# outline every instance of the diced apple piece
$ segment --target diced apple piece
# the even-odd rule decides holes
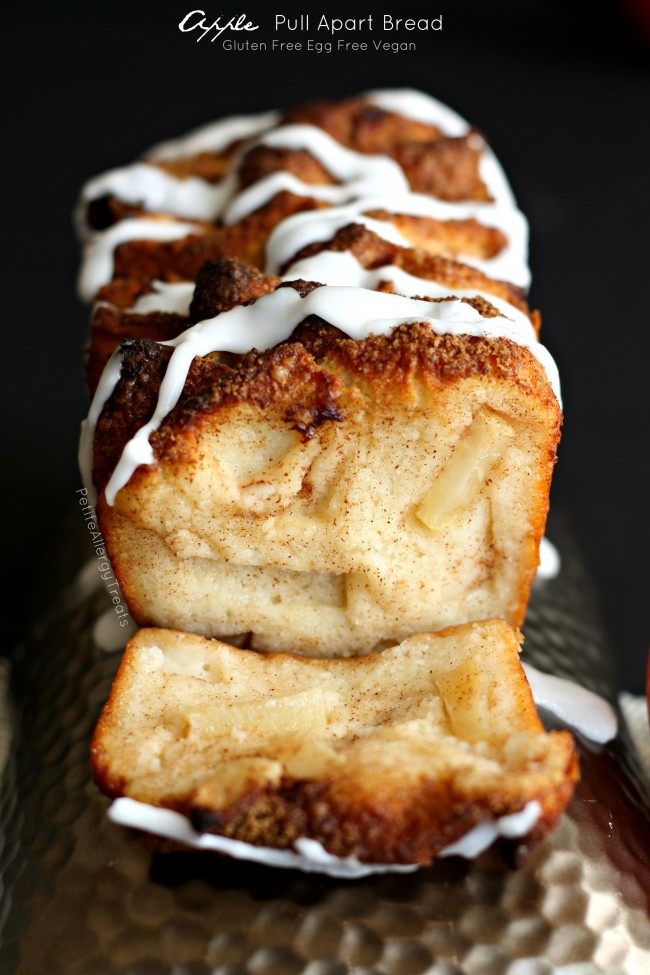
[[[494,736],[495,715],[492,701],[494,681],[493,675],[487,676],[475,660],[469,659],[452,670],[436,677],[436,685],[447,712],[453,734],[471,744]]]
[[[327,716],[323,694],[319,687],[284,696],[240,703],[231,702],[214,705],[205,705],[188,712],[186,716],[190,732],[202,736],[215,738],[237,733],[264,735],[306,734],[312,732],[322,732],[327,726]]]
[[[456,446],[446,464],[416,510],[416,515],[430,530],[438,530],[444,527],[458,511],[472,507],[475,499],[490,473],[501,457],[507,444],[514,435],[514,429],[509,423],[492,413],[484,412],[477,415]]]

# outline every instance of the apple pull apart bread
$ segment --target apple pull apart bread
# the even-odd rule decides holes
[[[380,91],[335,104],[321,103],[278,114],[226,120],[151,151],[143,161],[92,180],[82,191],[77,220],[87,239],[79,290],[95,302],[87,364],[94,400],[82,435],[81,462],[118,580],[137,622],[191,631],[257,649],[327,657],[364,654],[424,631],[496,616],[520,626],[537,564],[561,419],[555,365],[538,339],[539,316],[527,306],[526,226],[498,164],[479,134],[437,101],[412,91]]]
[[[92,741],[92,758],[96,780],[110,796],[130,799],[129,824],[150,830],[152,806],[183,815],[201,835],[222,839],[216,848],[243,857],[242,843],[255,845],[252,855],[260,859],[264,849],[295,851],[320,868],[331,866],[332,858],[353,858],[361,864],[427,864],[438,854],[475,851],[501,833],[524,847],[549,832],[568,801],[577,772],[571,734],[543,731],[518,656],[518,635],[503,621],[493,620],[410,637],[398,646],[355,659],[313,660],[287,654],[257,654],[193,635],[162,629],[141,630],[130,642]],[[184,843],[194,834],[188,823]]]

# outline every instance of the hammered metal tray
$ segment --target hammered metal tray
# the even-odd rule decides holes
[[[650,972],[650,791],[624,725],[614,743],[600,749],[581,742],[582,782],[558,828],[518,870],[493,849],[471,864],[453,857],[417,873],[343,881],[190,853],[152,854],[137,836],[107,822],[107,801],[92,784],[88,761],[89,738],[119,659],[96,647],[92,626],[108,604],[102,591],[84,595],[74,586],[66,592],[14,660],[15,748],[4,778],[0,811],[0,842],[2,972],[24,975],[376,975],[645,975]],[[615,703],[613,675],[588,580],[561,519],[552,520],[549,534],[563,555],[561,576],[535,585],[526,627],[525,658],[540,669],[573,679]]]

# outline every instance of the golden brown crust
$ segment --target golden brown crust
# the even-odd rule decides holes
[[[333,783],[285,782],[278,787],[269,786],[251,793],[244,799],[219,813],[192,801],[177,804],[174,808],[190,819],[197,831],[215,833],[258,846],[289,848],[302,836],[319,839],[331,855],[342,857],[354,856],[363,862],[428,864],[443,848],[456,842],[478,824],[513,812],[501,796],[483,796],[468,803],[460,782],[438,782],[422,779],[415,797],[411,789],[393,790],[379,801],[376,796],[353,795],[344,799],[337,795]],[[565,760],[561,786],[554,784],[546,794],[539,793],[536,800],[542,807],[542,813],[527,838],[528,843],[539,841],[551,831],[571,798],[578,775],[578,765],[569,732],[562,732]]]
[[[544,401],[552,403],[554,398],[549,388],[543,369],[529,350],[507,339],[487,339],[464,335],[434,334],[427,323],[397,326],[389,336],[370,336],[361,342],[344,337],[328,348],[326,364],[337,371],[353,374],[359,379],[364,378],[375,389],[390,395],[402,385],[401,394],[414,379],[432,386],[478,376],[490,377],[515,383],[537,396],[547,391]]]
[[[264,262],[264,246],[269,235],[276,225],[291,214],[319,207],[318,202],[310,198],[283,192],[278,194],[266,205],[234,225],[227,227],[208,225],[197,227],[197,234],[170,241],[132,240],[122,244],[116,249],[114,259],[114,276],[133,279],[145,283],[156,279],[165,281],[194,280],[205,261],[223,258],[238,258],[256,267],[261,267]]]
[[[177,461],[188,454],[183,442],[206,414],[214,417],[221,407],[226,408],[235,402],[250,402],[263,410],[271,404],[282,413],[288,425],[309,438],[320,423],[341,418],[336,398],[342,384],[336,375],[319,368],[310,354],[299,344],[286,344],[263,353],[252,352],[240,358],[235,367],[225,365],[215,356],[193,360],[181,400],[150,440],[157,452]],[[97,430],[94,475],[98,487],[103,488],[126,443],[153,412],[158,392],[171,351],[154,343],[132,341],[123,350],[122,376],[101,417]]]
[[[213,249],[227,251],[235,249],[238,227],[225,231],[217,230],[201,237],[192,237],[166,244],[138,241],[123,246],[142,258],[139,266],[142,277],[128,279],[118,278],[99,292],[98,299],[126,308],[148,289],[147,282],[153,269],[144,258],[149,254],[160,260],[163,253],[173,253],[172,263],[177,271],[184,266],[184,274],[196,270],[196,291],[189,318],[192,324],[276,290],[282,278],[264,274],[244,259],[217,256],[202,263],[207,253]],[[351,253],[366,270],[391,264],[416,277],[437,282],[451,289],[478,290],[503,299],[527,314],[538,333],[540,325],[539,312],[530,312],[522,289],[505,281],[495,280],[472,266],[414,248],[400,247],[382,238],[362,225],[353,223],[342,228],[329,240],[306,245],[280,270],[285,273],[289,264],[327,250]],[[99,308],[93,315],[87,370],[90,389],[94,389],[107,359],[122,339],[130,337],[165,340],[179,334],[188,325],[188,319],[158,313],[145,316],[120,315],[116,310],[103,310]],[[472,303],[485,315],[496,314],[481,298]],[[377,290],[391,292],[396,289],[388,281],[379,285]],[[176,274],[159,268],[158,278],[174,278]],[[246,233],[242,233],[243,250],[250,245]],[[224,244],[224,235],[228,236],[229,244]]]
[[[276,348],[239,355],[216,352],[193,360],[179,401],[150,438],[155,463],[138,467],[110,507],[103,492],[126,443],[152,415],[172,349],[161,344],[187,327],[287,286],[305,296],[319,284],[263,274],[265,246],[274,228],[291,214],[326,206],[315,198],[285,192],[230,227],[198,222],[195,234],[172,241],[129,240],[115,250],[114,281],[99,293],[87,366],[92,389],[109,354],[123,339],[121,377],[99,416],[94,447],[94,478],[100,492],[97,513],[114,569],[135,620],[236,639],[249,649],[237,660],[225,654],[233,681],[257,664],[255,651],[294,648],[320,658],[361,654],[451,622],[499,614],[517,626],[523,619],[544,526],[561,416],[543,368],[529,349],[507,340],[433,333],[428,323],[402,324],[386,335],[355,341],[315,315],[304,320]],[[137,675],[128,649],[92,741],[93,771],[103,790],[178,810],[198,828],[257,845],[289,848],[300,836],[317,839],[334,855],[371,862],[423,864],[478,823],[517,811],[534,799],[543,810],[526,843],[549,832],[571,795],[578,768],[569,734],[545,736],[513,653],[491,676],[477,663],[458,697],[462,713],[489,713],[472,703],[475,683],[491,681],[486,700],[513,693],[512,718],[480,738],[462,737],[459,755],[450,701],[440,704],[440,727],[409,730],[386,716],[374,751],[375,720],[349,741],[351,763],[330,754],[321,767],[303,769],[311,741],[278,740],[278,754],[249,742],[237,766],[238,736],[221,753],[210,736],[184,752],[184,712],[160,719],[156,731],[174,740],[168,761],[163,749],[141,780],[134,770],[148,746],[144,716],[159,706],[174,711],[174,681],[165,679],[149,701],[142,689],[131,728],[123,706]],[[475,131],[459,139],[354,98],[340,104],[318,103],[285,113],[284,122],[316,124],[354,151],[386,154],[399,162],[412,189],[448,201],[489,199],[478,168],[483,143]],[[389,265],[452,290],[479,291],[511,303],[540,326],[521,289],[454,260],[461,253],[489,260],[508,244],[505,233],[474,220],[443,221],[376,210],[368,215],[391,222],[414,247],[401,247],[354,223],[291,256],[282,270],[325,249],[351,253],[367,271]],[[326,165],[306,151],[258,145],[238,156],[236,177],[241,190],[281,170],[314,187],[336,182]],[[197,281],[189,315],[134,315],[129,309],[154,281]],[[214,182],[232,170],[235,147],[154,165],[182,179],[193,174]],[[88,221],[95,229],[144,212],[108,195],[89,204]],[[381,654],[354,661],[292,660],[297,673],[350,665],[349,678]],[[407,669],[377,683],[376,698],[408,696],[412,673]],[[487,784],[464,759],[478,740],[477,767],[501,762],[505,773]],[[500,314],[485,296],[465,298],[484,318]],[[438,768],[436,733],[455,759]],[[147,639],[170,641],[162,629],[131,641],[141,649]],[[285,656],[268,656],[271,675],[286,666]],[[189,662],[193,638],[177,632],[170,637],[187,643]],[[345,721],[359,706],[350,699]]]
[[[404,171],[411,187],[414,191],[431,195],[450,202],[466,200],[484,201],[491,198],[479,174],[479,163],[483,145],[476,145],[475,133],[464,137],[450,138],[441,138],[432,143],[414,143],[406,145],[391,153]]]
[[[340,143],[353,150],[366,153],[381,153],[406,143],[429,142],[441,137],[442,133],[435,127],[380,108],[361,98],[350,98],[339,102],[328,100],[315,101],[286,111],[282,118],[282,124],[309,124],[321,128]]]
[[[328,655],[340,639],[341,653],[357,653],[376,646],[424,626],[431,628],[468,617],[439,615],[434,592],[418,597],[416,572],[398,581],[386,553],[410,545],[414,559],[428,560],[431,579],[446,573],[450,591],[471,593],[474,617],[502,613],[516,623],[522,618],[537,559],[559,429],[559,410],[541,366],[530,350],[507,340],[433,334],[428,324],[402,326],[388,336],[354,342],[325,321],[312,317],[301,322],[279,347],[242,356],[218,352],[194,361],[177,404],[150,439],[156,463],[136,470],[111,510],[100,500],[101,517],[115,565],[136,617],[223,636],[251,634],[252,646],[281,649],[287,642],[274,643],[273,592],[281,589],[283,607],[314,599],[332,624],[327,636],[308,638],[308,652]],[[151,334],[145,322],[130,322],[126,297],[147,287],[149,275],[169,280],[199,274],[189,321],[206,320],[288,285],[307,295],[316,282],[284,283],[257,270],[269,232],[290,213],[321,204],[284,193],[240,223],[229,227],[201,226],[201,234],[169,243],[133,242],[117,253],[128,271],[128,247],[141,261],[133,281],[118,278],[106,291],[114,293],[123,312],[98,315],[98,361],[124,333],[167,335],[187,322],[151,316]],[[503,246],[504,235],[466,220],[461,228],[397,213],[392,222],[418,239],[432,235],[431,250],[397,246],[356,223],[338,230],[332,240],[306,247],[297,257],[307,257],[325,247],[352,254],[363,269],[376,270],[388,264],[417,279],[467,294],[462,298],[485,318],[499,315],[497,297],[524,311],[536,328],[540,317],[529,312],[522,290],[435,252],[464,237],[485,254]],[[152,415],[170,351],[136,340],[123,349],[123,373],[99,420],[94,461],[97,484],[102,490],[128,439]],[[432,144],[443,160],[468,149],[478,158],[482,141],[472,132],[465,145],[401,121],[357,101],[340,109],[317,108],[325,126],[334,127],[343,143],[403,154],[426,174]],[[306,151],[257,146],[242,155],[240,186],[287,168],[300,178],[322,183],[331,177]],[[476,448],[482,473],[442,524],[427,498],[450,469],[462,485],[469,474],[461,458]],[[221,597],[240,575],[244,591],[269,590],[266,623],[251,623],[251,607],[231,612],[232,598]],[[150,599],[152,583],[141,557],[150,548],[172,591],[169,605]],[[359,521],[349,544],[340,526],[364,517],[377,536],[370,544]],[[416,462],[403,457],[402,428],[413,431]],[[240,255],[203,263],[211,249]],[[359,484],[377,500],[374,511],[357,493]],[[458,544],[465,555],[450,564],[443,556]],[[332,538],[300,549],[299,538]],[[393,455],[401,483],[390,483]],[[383,292],[395,287],[387,280],[376,285]],[[409,592],[400,605],[390,594]],[[372,487],[373,470],[384,500]],[[461,607],[464,599],[453,597],[448,605]],[[446,166],[434,166],[443,181]],[[212,326],[218,346],[218,317]],[[186,500],[169,500],[179,490]]]
[[[282,120],[286,123],[308,123],[323,129],[339,142],[360,152],[371,153],[385,152],[413,141],[435,140],[441,135],[437,129],[376,108],[356,99],[340,103],[316,103],[288,112]],[[239,174],[241,188],[280,169],[286,170],[308,183],[328,183],[335,182],[326,169],[305,150],[292,151],[259,145],[244,154]],[[242,145],[240,140],[221,152],[203,152],[171,160],[147,160],[153,165],[178,178],[197,177],[213,183],[221,179],[232,169],[234,152]],[[124,218],[144,214],[142,208],[136,205],[128,204],[109,194],[91,200],[86,209],[86,219],[93,230],[101,230]]]
[[[164,159],[148,160],[154,165],[166,172],[178,178],[197,177],[210,182],[218,182],[228,173],[232,165],[232,158],[235,148],[235,144],[226,151],[222,152],[201,152],[185,157],[176,158],[168,160]]]
[[[240,261],[223,258],[215,261],[209,261],[204,264],[198,274],[193,298],[190,309],[190,318],[193,323],[211,318],[238,305],[245,304],[273,291],[281,284],[281,278],[263,273],[255,268]]]
[[[404,168],[414,188],[436,193],[442,198],[485,198],[485,189],[478,177],[477,160],[483,144],[474,132],[463,139],[448,139],[435,127],[384,110],[359,97],[338,103],[320,102],[285,113],[283,122],[314,124],[357,152],[392,154]],[[295,212],[325,206],[317,200],[283,192],[249,216],[229,227],[197,222],[197,233],[172,241],[130,240],[117,247],[114,256],[114,281],[99,292],[98,298],[126,310],[154,279],[170,282],[195,280],[205,262],[234,258],[256,267],[263,266],[265,242],[277,224]],[[481,286],[527,311],[520,289],[435,262],[437,257],[457,255],[462,247],[484,256],[497,253],[506,240],[496,228],[484,228],[475,221],[444,221],[378,212],[431,254],[432,262],[416,252],[399,249],[359,227],[346,228],[330,242],[333,250],[349,249],[368,268],[390,261],[410,272],[454,286]],[[258,145],[239,155],[240,141],[217,153],[203,152],[185,159],[152,160],[152,164],[181,179],[193,175],[212,181],[222,178],[236,164],[240,189],[283,169],[310,185],[334,182],[326,167],[306,151]],[[95,313],[87,359],[89,386],[94,390],[105,361],[124,337],[148,337],[160,341],[173,337],[188,324],[185,318],[155,314],[144,317],[104,309]],[[196,298],[189,321],[196,321],[267,292],[278,282],[260,277],[256,286],[244,293],[235,281],[229,297],[221,296],[221,302]],[[91,228],[103,228],[118,220],[145,215],[141,208],[108,195],[89,202],[88,217]],[[300,257],[317,252],[325,243],[302,251]],[[379,283],[378,290],[391,291],[389,283]],[[536,314],[531,317],[536,326],[539,320]]]
[[[356,151],[368,153],[385,153],[392,156],[402,166],[413,190],[432,194],[446,200],[453,201],[464,199],[485,200],[489,196],[479,174],[478,163],[483,144],[475,132],[461,138],[447,138],[438,128],[384,110],[361,99],[349,99],[339,103],[323,101],[300,107],[284,114],[283,122],[312,124],[321,128],[342,144]]]
[[[405,397],[415,381],[430,385],[454,382],[474,376],[491,377],[517,384],[547,404],[555,401],[542,368],[529,350],[507,339],[484,339],[469,336],[433,333],[427,323],[398,326],[387,336],[371,336],[361,341],[352,340],[319,319],[310,318],[295,330],[292,341],[263,352],[252,351],[243,357],[229,356],[227,365],[217,354],[193,361],[179,404],[173,409],[150,440],[159,458],[178,438],[177,430],[186,436],[190,427],[235,401],[251,402],[265,409],[272,401],[279,410],[284,410],[287,423],[308,435],[320,422],[340,418],[335,391],[341,389],[337,376],[345,375],[351,383],[362,381],[384,397]],[[145,340],[125,342],[122,352],[122,374],[99,419],[95,441],[94,479],[101,492],[127,441],[152,414],[171,349]]]
[[[302,149],[295,150],[271,146],[261,145],[253,148],[245,154],[237,170],[240,189],[243,189],[276,172],[287,172],[307,184],[316,185],[323,185],[335,183],[335,179],[329,172],[326,167],[306,150]]]
[[[146,315],[129,314],[109,305],[97,305],[94,311],[91,322],[91,339],[85,354],[85,362],[86,378],[91,395],[94,394],[106,364],[115,349],[125,340],[143,337],[156,342],[168,341],[181,333],[190,323],[186,316],[161,312],[153,312]]]
[[[367,216],[391,222],[414,246],[422,249],[428,253],[459,260],[461,255],[483,259],[489,259],[497,255],[507,244],[507,236],[497,228],[484,225],[475,219],[439,220],[429,217],[406,214],[396,214],[380,209],[368,210]]]
[[[91,390],[110,354],[123,338],[151,338],[159,342],[175,336],[188,324],[212,317],[239,304],[244,304],[276,289],[282,281],[280,277],[264,274],[242,260],[221,257],[204,262],[197,274],[196,288],[189,318],[153,313],[142,315],[119,314],[119,309],[128,309],[142,295],[150,291],[150,283],[137,279],[117,278],[98,292],[99,307],[94,312],[92,322],[90,360],[92,372]],[[350,224],[337,232],[331,240],[306,246],[292,260],[311,256],[325,249],[351,252],[363,267],[372,269],[389,263],[425,280],[434,280],[452,289],[481,290],[502,298],[529,315],[535,328],[539,330],[539,312],[530,312],[521,289],[507,282],[494,280],[473,267],[414,249],[399,247],[381,238],[360,224]],[[488,315],[495,314],[480,298],[472,302]],[[393,286],[387,281],[379,285],[378,291],[394,291]],[[115,306],[109,310],[103,304]]]
[[[530,312],[522,289],[506,281],[495,280],[472,266],[429,253],[422,249],[401,247],[381,237],[363,225],[353,223],[341,229],[330,240],[316,242],[305,247],[287,262],[282,270],[286,272],[290,263],[319,253],[325,250],[352,253],[364,268],[372,269],[387,265],[393,265],[416,277],[437,282],[452,289],[483,291],[505,300],[530,316]]]
[[[172,349],[149,340],[127,339],[122,345],[121,378],[100,417],[95,438],[93,478],[99,489],[105,485],[118,462],[124,446],[153,414],[166,368],[172,353]],[[190,378],[195,374],[190,369]]]
[[[151,292],[150,285],[131,279],[117,279],[100,290],[92,316],[90,341],[85,356],[86,377],[91,394],[95,391],[105,365],[113,351],[125,340],[146,338],[158,342],[164,342],[176,337],[190,325],[212,317],[237,305],[246,303],[272,291],[280,284],[280,278],[263,274],[246,263],[223,259],[205,262],[198,274],[193,297],[188,315],[155,311],[143,315],[128,311],[139,298]]]
[[[150,283],[129,278],[121,277],[113,280],[98,290],[95,300],[97,304],[105,303],[113,306],[117,309],[127,310],[132,307],[139,298],[147,294],[151,294],[153,290]]]
[[[115,571],[133,616],[142,624],[168,625],[216,636],[251,633],[254,647],[285,650],[289,639],[310,655],[355,654],[411,633],[485,615],[501,614],[516,626],[523,620],[545,522],[561,414],[542,367],[529,350],[508,340],[433,334],[428,323],[402,325],[389,334],[355,341],[313,316],[297,327],[287,341],[265,352],[195,358],[178,403],[150,439],[157,463],[137,469],[110,508],[100,495],[98,516]],[[95,442],[95,481],[101,492],[134,430],[151,417],[171,349],[144,341],[126,345],[122,375],[99,420]],[[429,489],[485,410],[500,444],[487,448],[501,459],[493,485],[488,469],[463,496],[468,512],[440,530],[430,530],[414,516]],[[310,627],[301,605],[324,616],[318,627]],[[364,523],[378,536],[365,555]],[[389,562],[375,560],[372,547],[394,553]],[[241,598],[227,595],[241,576]],[[401,431],[408,431],[414,445],[406,449]],[[391,485],[392,467],[400,471],[398,484]],[[295,285],[304,293],[314,286],[302,282]],[[364,616],[354,612],[360,600]]]
[[[358,97],[338,103],[323,101],[299,107],[285,113],[281,124],[307,124],[316,126],[347,147],[362,153],[387,154],[400,164],[413,191],[428,193],[448,201],[489,199],[487,190],[480,177],[478,163],[483,147],[482,141],[475,131],[458,138],[446,138],[438,128],[379,108]],[[252,147],[237,163],[240,189],[280,170],[288,172],[309,184],[328,184],[336,181],[326,167],[304,149],[292,150],[261,145]],[[183,158],[167,160],[148,160],[151,164],[178,178],[198,177],[212,183],[221,179],[233,168],[236,151],[243,143],[235,142],[225,150],[217,152],[203,152]],[[143,208],[127,203],[109,193],[88,202],[85,218],[92,229],[101,230],[124,218],[143,215]],[[234,252],[224,252],[226,256],[242,256]]]

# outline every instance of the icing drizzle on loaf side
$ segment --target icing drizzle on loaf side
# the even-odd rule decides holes
[[[83,300],[90,301],[97,289],[110,280],[112,271],[105,258],[117,245],[110,234],[113,229],[91,234],[85,222],[85,212],[90,201],[109,193],[127,203],[142,206],[147,213],[165,213],[170,218],[210,221],[220,219],[228,226],[269,202],[274,195],[283,190],[317,198],[337,208],[354,204],[358,216],[368,209],[381,207],[391,212],[448,220],[474,219],[503,231],[509,242],[504,251],[493,258],[469,262],[494,276],[500,275],[525,288],[531,283],[527,262],[527,223],[517,208],[505,175],[491,150],[476,136],[481,150],[479,172],[491,195],[492,201],[445,202],[425,195],[411,192],[404,172],[396,161],[384,155],[370,155],[347,149],[321,129],[311,125],[277,125],[281,117],[275,112],[259,116],[228,118],[152,150],[144,160],[105,173],[87,182],[81,192],[76,217],[80,233],[87,238],[78,289]],[[259,145],[289,149],[306,149],[339,181],[331,185],[309,185],[288,172],[276,172],[239,191],[236,171],[244,153]],[[468,123],[445,105],[425,94],[407,89],[365,93],[368,103],[438,127],[451,135],[466,135],[470,130]],[[238,139],[249,139],[234,153],[230,173],[216,184],[197,177],[176,177],[155,166],[156,161],[181,158],[199,151],[220,151]],[[121,232],[118,243],[128,240],[160,239],[143,220],[134,219]],[[317,214],[321,213],[326,229],[332,222],[325,209],[312,214],[310,226],[315,235],[308,242],[323,239]],[[389,240],[398,241],[390,221],[373,221],[372,230]],[[267,265],[270,270],[277,259],[269,248]]]
[[[305,837],[295,840],[294,849],[288,850],[257,846],[216,834],[196,832],[186,817],[174,811],[157,807],[123,797],[115,800],[109,809],[109,818],[116,824],[144,831],[173,840],[195,849],[223,853],[235,858],[249,860],[269,866],[315,872],[342,878],[355,879],[373,874],[390,872],[409,873],[419,869],[419,864],[389,864],[361,862],[354,856],[343,858],[332,855],[318,841]],[[456,856],[473,858],[485,850],[500,836],[512,839],[526,836],[536,823],[541,813],[539,802],[531,801],[519,812],[479,824],[454,843],[440,851],[437,857]]]

